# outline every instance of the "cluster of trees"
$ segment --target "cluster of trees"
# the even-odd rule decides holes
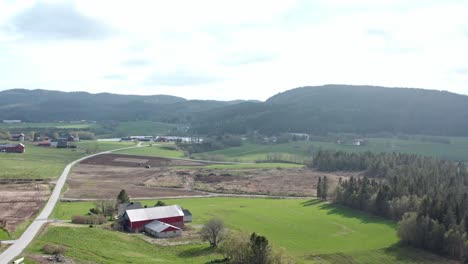
[[[324,200],[327,200],[328,197],[329,187],[328,179],[325,175],[323,178],[321,177],[318,178],[317,189],[317,198]]]
[[[468,173],[464,163],[460,162],[443,161],[432,158],[400,153],[389,153],[373,154],[368,152],[363,153],[327,152],[319,151],[312,164],[316,169],[329,171],[336,170],[365,171],[364,177],[360,178],[341,179],[335,191],[335,202],[357,209],[370,212],[385,217],[399,220],[399,234],[402,242],[418,247],[445,254],[456,259],[462,259],[467,251],[464,245],[468,242],[466,235],[468,231],[468,194],[466,190],[468,183]]]
[[[210,243],[211,248],[219,248],[225,257],[225,259],[221,262],[226,262],[234,264],[249,264],[253,263],[258,264],[284,264],[295,263],[283,250],[274,250],[269,243],[268,239],[264,236],[260,236],[254,232],[249,236],[243,233],[235,232],[230,232],[226,229],[222,220],[214,218],[208,221],[202,228],[200,232],[202,239]]]
[[[202,143],[185,143],[181,142],[177,143],[178,147],[182,148],[188,152],[188,154],[205,152],[210,151],[222,149],[230,147],[236,147],[242,145],[242,139],[240,136],[236,136],[227,134],[225,135],[221,135],[212,137],[208,137],[204,139]]]

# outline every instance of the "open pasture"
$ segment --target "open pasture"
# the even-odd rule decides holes
[[[460,161],[468,161],[468,138],[457,137],[447,138],[450,143],[445,143],[429,142],[415,139],[407,140],[392,138],[372,138],[368,139],[368,144],[364,146],[340,145],[332,142],[310,141],[294,141],[289,143],[277,144],[253,144],[247,143],[239,147],[235,147],[202,153],[194,154],[192,156],[197,159],[216,157],[225,161],[234,161],[253,162],[259,160],[266,160],[268,155],[272,153],[277,153],[287,155],[295,155],[306,158],[310,158],[315,153],[321,149],[328,150],[354,152],[360,152],[369,151],[377,153],[384,152],[398,152],[415,154],[435,157],[441,159]]]
[[[266,236],[275,248],[283,248],[300,263],[381,263],[385,264],[398,263],[437,263],[446,264],[454,262],[424,251],[405,248],[397,245],[396,223],[357,211],[313,200],[303,199],[259,199],[237,198],[198,198],[196,199],[183,199],[163,200],[168,204],[178,204],[190,210],[194,216],[192,226],[199,226],[214,217],[223,219],[229,229],[250,233],[255,232]],[[128,240],[139,245],[141,249],[133,261],[145,264],[146,255],[158,251],[160,258],[166,258],[166,254],[171,253],[174,258],[167,257],[167,263],[202,263],[218,257],[206,249],[207,244],[191,245],[191,258],[185,258],[177,252],[185,247],[163,247],[143,243],[135,240],[139,235],[130,236],[116,232],[95,230],[87,228],[76,228],[52,227],[45,232],[30,249],[29,252],[38,252],[42,244],[51,242],[66,245],[71,252],[66,254],[82,261],[91,256],[110,256],[115,263],[124,263],[126,259],[114,259],[115,254],[119,256],[121,248],[125,251],[129,245],[116,245],[117,241]],[[60,202],[56,208],[57,212],[73,212],[73,214],[85,214],[93,205],[89,202],[76,202],[72,203]],[[153,206],[157,200],[142,200],[143,205]],[[82,236],[84,240],[70,238],[69,234],[78,237]],[[98,242],[98,235],[102,237],[102,241]],[[97,241],[87,241],[88,237]],[[88,244],[96,243],[94,247]]]
[[[30,143],[25,143],[26,147],[25,153],[0,153],[0,179],[49,179],[58,177],[61,173],[66,165],[74,160],[89,154],[97,152],[120,148],[131,146],[135,144],[133,143],[87,141],[77,142],[77,149],[68,149],[41,147],[36,146]]]

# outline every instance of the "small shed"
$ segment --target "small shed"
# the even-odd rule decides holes
[[[184,215],[183,219],[184,223],[188,222],[192,222],[192,215],[190,211],[186,209],[181,210],[183,211]]]
[[[145,232],[155,237],[162,238],[166,238],[180,236],[182,231],[181,228],[172,225],[156,220],[146,225],[145,226]]]

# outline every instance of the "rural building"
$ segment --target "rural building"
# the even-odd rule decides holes
[[[25,135],[21,133],[19,134],[11,134],[11,140],[13,141],[17,141],[24,142]]]
[[[166,238],[171,237],[180,236],[182,232],[182,229],[178,227],[169,224],[156,220],[155,220],[145,225],[144,231],[149,234],[155,237],[162,238]]]
[[[67,139],[68,142],[79,142],[79,137],[69,136]]]
[[[17,144],[3,143],[4,144],[0,144],[0,152],[18,153],[24,153],[25,151],[25,146],[22,144],[21,143]]]
[[[21,123],[21,120],[3,120],[3,123],[11,124],[16,123]]]
[[[43,141],[38,143],[37,142],[37,146],[46,147],[51,147],[51,142],[49,141]]]
[[[184,223],[188,222],[192,222],[192,215],[190,211],[186,209],[183,209],[184,217],[183,219]]]
[[[136,209],[140,209],[143,208],[143,207],[140,202],[131,202],[129,203],[124,203],[119,205],[118,208],[118,217],[120,217],[124,214],[126,210]]]
[[[122,218],[125,226],[129,231],[136,232],[140,232],[144,230],[146,225],[154,221],[155,220],[181,228],[184,224],[184,214],[180,206],[176,205],[172,205],[170,206],[163,206],[147,208],[135,209],[126,210]]]

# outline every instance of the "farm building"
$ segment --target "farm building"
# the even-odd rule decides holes
[[[140,202],[131,202],[129,203],[124,203],[119,205],[118,208],[118,217],[122,216],[125,212],[127,210],[135,209],[139,209],[143,208],[143,207]]]
[[[19,134],[11,134],[11,140],[14,141],[18,141],[23,142],[25,137],[25,135],[21,133]]]
[[[20,123],[23,121],[19,120],[3,120],[3,123],[12,124],[16,123]]]
[[[146,225],[156,220],[181,228],[184,224],[184,214],[180,206],[176,205],[172,205],[170,206],[163,206],[147,208],[135,209],[126,210],[122,218],[124,222],[125,227],[129,230],[133,232],[138,232],[143,231]]]
[[[180,236],[182,232],[182,229],[178,227],[169,224],[156,220],[155,220],[147,224],[146,224],[144,229],[146,233],[147,233],[155,237],[162,238],[166,238],[171,237]]]
[[[183,211],[184,215],[183,219],[184,223],[188,222],[192,222],[192,215],[190,211],[186,209],[181,210]]]
[[[0,144],[0,152],[18,153],[24,153],[25,151],[25,146],[22,144],[21,143],[17,144],[3,143],[4,144]]]

